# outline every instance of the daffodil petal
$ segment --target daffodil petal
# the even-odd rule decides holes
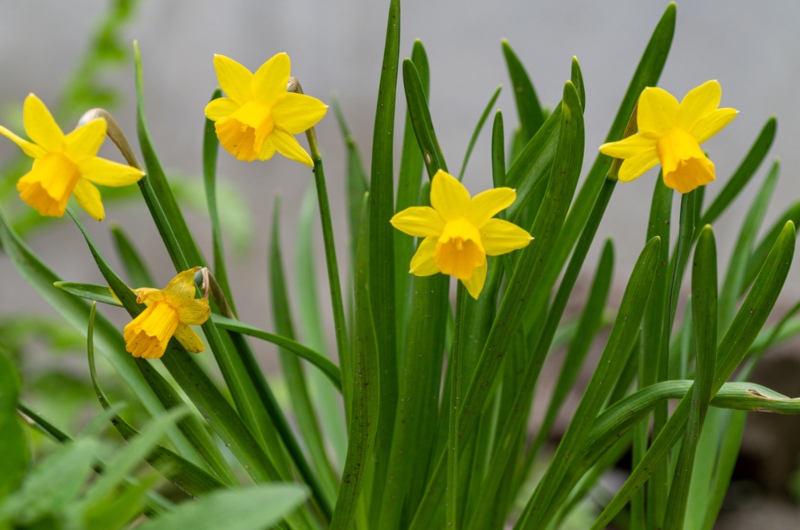
[[[488,268],[488,262],[484,262],[484,264],[477,267],[470,278],[466,280],[461,280],[469,293],[476,301],[484,286]]]
[[[276,126],[291,134],[299,134],[306,131],[318,123],[326,113],[328,107],[321,101],[315,98],[303,94],[287,93],[285,99],[276,104],[272,111],[272,115]]]
[[[271,139],[271,137],[267,137],[265,140],[258,157],[262,161],[270,159],[274,155],[276,151],[276,147],[274,143]]]
[[[499,219],[491,219],[480,228],[481,240],[485,253],[490,256],[494,256],[504,254],[524,247],[528,245],[532,239],[528,232],[513,223]]]
[[[649,134],[637,133],[618,141],[602,144],[599,149],[601,153],[620,159],[624,159],[644,154],[651,151],[655,154],[657,142],[657,138]]]
[[[193,300],[196,292],[196,288],[194,280],[195,274],[201,267],[196,267],[182,272],[175,276],[162,291],[166,297],[170,298],[170,303],[174,306],[185,304]]]
[[[205,116],[210,120],[215,121],[227,117],[239,109],[241,105],[230,98],[224,97],[220,97],[209,102],[205,108]]]
[[[188,326],[184,324],[179,324],[174,332],[174,336],[187,351],[193,353],[199,353],[204,350],[205,346],[199,336]]]
[[[661,88],[653,87],[649,87],[644,89],[639,99],[637,114],[637,124],[640,132],[649,133],[653,133],[657,135],[661,135],[665,133],[676,124],[679,103],[673,96]]]
[[[686,94],[680,104],[678,111],[678,126],[688,131],[690,131],[698,121],[711,113],[718,108],[721,98],[721,85],[715,80],[711,80],[693,89]]]
[[[437,244],[438,237],[427,237],[421,241],[410,263],[410,273],[419,276],[429,276],[440,272],[436,264],[434,256]]]
[[[433,207],[442,217],[445,221],[454,220],[468,215],[470,204],[470,196],[467,190],[456,178],[440,169],[434,176],[431,185],[430,200]]]
[[[515,190],[507,187],[501,187],[488,190],[478,194],[470,201],[469,208],[468,218],[473,225],[480,227],[495,215],[513,204],[516,198],[516,194]]]
[[[287,85],[289,80],[291,63],[288,55],[282,52],[277,54],[264,63],[256,72],[252,80],[252,91],[258,101],[264,104],[271,106],[287,95]]]
[[[77,181],[73,190],[73,195],[80,206],[93,218],[98,221],[102,221],[104,217],[104,208],[101,200],[101,196],[99,191],[92,183],[82,178]]]
[[[37,159],[42,158],[47,155],[47,151],[44,148],[26,140],[18,136],[3,126],[0,126],[0,134],[8,138],[18,146],[19,146],[26,155],[32,158],[36,158]]]
[[[98,157],[93,157],[78,163],[78,169],[82,177],[94,183],[106,186],[115,187],[126,186],[137,182],[145,175],[142,171],[136,168]]]
[[[192,300],[176,308],[179,319],[182,323],[190,325],[201,325],[210,317],[210,307],[207,299],[200,298]]]
[[[697,122],[690,132],[697,140],[698,144],[702,144],[716,134],[733,120],[738,115],[738,110],[731,108],[722,108],[714,111]]]
[[[253,99],[251,84],[254,75],[245,67],[234,60],[222,55],[214,55],[214,66],[219,84],[226,96],[240,105]]]
[[[164,298],[161,289],[149,288],[145,287],[132,290],[137,296],[137,303],[148,305],[155,301],[163,300]]]
[[[273,142],[277,151],[287,158],[301,163],[309,167],[313,167],[313,161],[306,151],[302,148],[296,139],[291,135],[279,129],[275,129],[269,137]]]
[[[637,178],[659,163],[656,149],[648,152],[625,159],[620,167],[618,174],[618,179],[622,182],[629,182]]]
[[[107,124],[104,118],[97,118],[79,127],[65,136],[65,152],[69,158],[78,163],[88,158],[95,157],[106,136],[107,128]]]
[[[424,237],[439,236],[443,230],[444,222],[439,214],[433,208],[425,206],[419,207],[410,207],[394,215],[390,221],[395,228],[409,235],[417,237]]]
[[[60,152],[62,149],[62,143],[65,135],[57,124],[49,111],[41,100],[33,94],[29,94],[25,100],[23,108],[23,120],[26,133],[31,140],[45,149],[50,152]]]

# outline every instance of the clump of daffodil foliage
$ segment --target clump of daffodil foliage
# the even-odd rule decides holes
[[[315,128],[329,106],[302,91],[286,53],[276,53],[253,71],[222,54],[212,57],[219,85],[205,109],[204,174],[211,234],[191,233],[158,160],[145,120],[141,58],[135,47],[138,133],[143,165],[106,109],[88,109],[74,131],[64,134],[42,101],[30,94],[22,107],[25,137],[2,126],[0,132],[34,160],[17,184],[20,200],[46,217],[69,214],[100,279],[94,284],[64,281],[42,262],[0,213],[0,241],[12,264],[69,322],[85,333],[89,377],[103,411],[88,429],[73,438],[24,403],[16,368],[1,354],[0,428],[5,473],[0,473],[0,525],[148,529],[198,527],[314,529],[571,529],[577,513],[582,528],[601,529],[614,522],[632,529],[712,529],[730,480],[747,411],[800,413],[800,403],[747,380],[764,351],[797,333],[799,303],[787,311],[774,309],[794,257],[796,207],[758,235],[778,174],[777,163],[761,178],[757,174],[775,135],[775,119],[769,119],[734,176],[720,175],[700,145],[730,124],[738,111],[721,107],[722,87],[713,79],[688,92],[681,102],[658,86],[675,28],[676,6],[669,5],[652,35],[594,164],[585,165],[584,84],[577,59],[551,112],[544,112],[521,60],[506,41],[502,45],[522,123],[510,133],[499,109],[492,123],[491,168],[470,168],[483,176],[483,191],[471,195],[445,162],[453,156],[440,150],[427,100],[429,67],[421,41],[399,62],[399,0],[391,0],[369,180],[354,148],[346,170],[327,180]],[[299,281],[302,303],[289,297],[275,215],[269,260],[273,330],[248,325],[255,315],[238,314],[228,276],[217,205],[216,159],[220,152],[269,170],[275,153],[309,167],[317,195],[325,248],[313,250],[309,231],[299,237],[311,260],[324,253],[330,289],[318,298],[312,281]],[[162,291],[132,241],[117,231],[119,270],[98,250],[69,198],[100,222],[106,214],[97,187],[135,184],[175,267],[158,275],[173,278]],[[607,304],[614,263],[613,243],[594,239],[618,183],[652,188],[650,218],[641,220],[643,246],[616,308]],[[743,218],[738,243],[725,267],[717,265],[714,224],[751,180],[761,186]],[[252,340],[276,344],[289,397],[279,401],[251,349]],[[26,429],[18,415],[63,445],[29,472]],[[544,360],[561,348],[567,352],[545,407],[532,407]],[[349,231],[334,233],[326,186],[348,187]],[[569,393],[581,397],[551,456],[542,452]],[[125,381],[134,404],[153,419],[132,416],[102,390],[109,381]],[[599,485],[603,474],[630,453],[633,470],[614,492]],[[110,423],[128,443],[118,451],[100,452],[96,434]],[[178,489],[169,501],[155,489],[156,475],[132,474],[145,460]],[[590,286],[581,312],[564,315],[579,276]],[[348,237],[353,249],[351,269],[339,271],[334,238]],[[333,312],[335,344],[325,345],[318,315],[326,303]],[[396,101],[405,101],[412,135],[394,131]],[[120,150],[120,162],[95,156],[107,134]],[[392,140],[403,136],[404,172],[396,171]],[[584,263],[592,244],[603,248],[597,265]],[[97,377],[95,351],[114,369]],[[122,328],[106,318],[123,310],[131,319]],[[214,256],[203,256],[196,240],[210,238]],[[474,133],[477,137],[497,98],[493,97]],[[344,109],[335,108],[349,145]],[[680,200],[680,217],[672,219],[672,200]],[[705,200],[706,186],[718,187],[713,201]],[[577,377],[581,370],[592,375],[586,385]],[[691,292],[688,301],[678,297],[683,285]],[[603,353],[587,361],[592,345]]]

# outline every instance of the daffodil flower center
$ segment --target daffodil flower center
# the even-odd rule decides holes
[[[226,118],[219,120],[215,123],[215,130],[222,146],[239,160],[252,161],[258,158],[265,141],[274,129],[274,121],[272,115],[272,108],[257,102],[247,102],[241,108]]]
[[[476,268],[484,264],[487,259],[482,244],[479,230],[466,219],[462,218],[447,222],[438,240],[434,254],[434,259],[437,266],[442,273],[451,275],[461,280],[469,279]]]

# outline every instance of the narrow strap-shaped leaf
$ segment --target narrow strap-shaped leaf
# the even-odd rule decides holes
[[[403,85],[409,112],[414,131],[429,177],[432,178],[438,170],[448,171],[446,164],[435,133],[427,103],[426,92],[423,87],[421,75],[414,62],[406,58],[403,62]]]
[[[607,136],[606,141],[615,141],[621,138],[641,92],[645,87],[656,86],[668,55],[675,29],[676,7],[674,3],[668,5],[652,35],[636,69]],[[559,274],[581,232],[605,178],[611,166],[612,159],[605,155],[600,154],[595,160],[571,207],[569,216],[564,224],[550,264],[544,275],[545,281],[549,282]]]
[[[575,465],[576,457],[612,387],[621,374],[628,356],[639,332],[639,328],[650,292],[661,243],[657,237],[647,243],[635,265],[621,302],[616,321],[601,357],[584,394],[561,441],[548,469],[528,503],[515,528],[524,529],[545,528],[554,514],[554,509],[567,497],[574,484],[563,481],[570,468]]]
[[[492,171],[493,185],[495,188],[505,186],[506,167],[505,164],[505,138],[503,117],[502,112],[498,109],[495,115],[492,132]]]
[[[395,211],[399,212],[409,207],[420,205],[420,200],[424,163],[421,150],[417,141],[412,120],[411,110],[407,108],[406,113],[397,188],[396,206]],[[414,250],[414,239],[396,229],[394,233],[395,286],[398,322],[406,322],[411,309],[412,296],[410,292],[411,276],[408,271]],[[415,40],[412,50],[411,60],[417,69],[423,94],[427,100],[430,88],[430,75],[427,54],[421,41]],[[398,357],[403,355],[407,327],[401,324],[398,328]]]
[[[0,208],[0,242],[6,254],[21,276],[74,328],[85,334],[90,308],[89,304],[54,286],[61,279],[33,253],[17,235],[10,226],[4,212]],[[164,410],[157,394],[137,367],[135,361],[124,349],[124,343],[117,328],[101,315],[97,320],[97,337],[98,349],[141,402],[150,415],[155,416]],[[195,452],[192,447],[177,429],[169,429],[170,439],[183,456],[188,457]]]
[[[203,173],[204,185],[212,233],[214,276],[222,291],[228,304],[235,315],[236,313],[234,301],[228,280],[227,269],[225,262],[224,249],[222,237],[222,228],[219,217],[217,205],[216,182],[216,174],[219,145],[213,120],[205,119],[203,142]],[[221,98],[221,89],[216,89],[212,95],[211,100]]]
[[[177,341],[173,338],[161,360],[204,417],[237,457],[255,481],[279,480],[279,474],[258,443],[231,406],[208,377]],[[136,303],[135,295],[114,272],[109,266],[77,219],[76,224],[81,230],[99,269],[119,300],[133,318],[142,311],[142,306]],[[139,361],[145,363],[149,361]]]
[[[134,42],[135,82],[137,102],[137,127],[138,137],[147,174],[139,183],[146,202],[168,249],[178,272],[205,263],[173,195],[155,150],[147,128],[144,106],[142,63],[138,43]]]
[[[511,81],[522,132],[522,140],[527,143],[536,133],[544,122],[543,112],[533,85],[524,67],[507,40],[503,39],[501,45]]]
[[[585,111],[586,102],[585,85],[584,80],[578,59],[573,55],[571,69],[571,80],[576,87],[578,93],[581,106]]]
[[[28,472],[31,461],[31,451],[29,446],[28,439],[21,420],[16,413],[21,381],[16,367],[4,348],[0,348],[0,394],[0,431],[2,435],[0,439],[0,450],[3,456],[0,462],[0,506],[4,500],[18,490]]]
[[[109,288],[105,286],[75,282],[58,281],[53,284],[55,287],[73,295],[88,300],[114,306],[121,307],[122,305],[113,295]]]
[[[360,493],[365,481],[364,473],[367,466],[367,459],[374,440],[378,425],[380,390],[380,377],[377,340],[373,323],[368,288],[368,226],[364,222],[360,235],[357,254],[355,282],[355,336],[353,353],[352,380],[352,395],[350,416],[348,449],[339,493],[334,511],[331,530],[344,530],[353,526]],[[366,207],[366,196],[363,203]]]
[[[385,481],[398,395],[398,370],[396,304],[395,295],[394,229],[389,222],[394,213],[394,171],[393,156],[395,132],[394,126],[397,91],[400,37],[400,0],[390,0],[386,34],[373,135],[369,196],[369,262],[368,289],[380,360],[380,398],[381,406],[375,444],[375,484],[379,488],[373,490],[373,508],[379,506],[381,488]],[[371,518],[374,527],[377,514],[373,512]]]
[[[779,216],[753,251],[748,261],[742,288],[744,290],[751,285],[761,268],[767,256],[778,237],[782,231],[786,222],[790,221],[797,226],[800,222],[800,199],[793,204]]]
[[[555,241],[568,209],[571,197],[576,187],[582,161],[584,140],[583,119],[577,94],[571,82],[567,82],[564,87],[561,114],[561,123],[558,150],[552,170],[556,178],[549,179],[547,198],[539,212],[530,233],[535,239],[521,252],[512,276],[472,378],[465,393],[459,426],[459,436],[466,441],[474,431],[508,346],[522,320],[531,299],[536,299],[537,281],[552,252]],[[416,529],[430,528],[445,482],[445,459],[440,455],[420,506],[412,522],[411,528]]]
[[[120,226],[116,224],[110,223],[110,229],[114,246],[121,263],[133,286],[139,287],[156,285],[155,280],[141,257],[141,253],[135,248],[131,240]]]
[[[471,154],[475,144],[486,121],[494,105],[502,90],[502,86],[499,86],[495,91],[486,106],[474,130],[465,153],[461,168],[458,175],[458,181],[462,180],[464,174]]]
[[[726,328],[734,316],[740,297],[746,286],[744,285],[747,263],[776,185],[779,171],[779,162],[775,161],[753,200],[752,205],[743,219],[741,228],[731,256],[719,300],[719,326],[721,330]]]
[[[331,354],[327,344],[326,332],[323,325],[316,269],[315,220],[317,209],[314,190],[309,187],[303,199],[298,217],[296,252],[296,284],[298,296],[298,322],[299,335],[303,338],[303,342],[330,360]],[[339,402],[334,393],[319,379],[317,374],[308,373],[311,384],[312,397],[316,410],[320,411],[320,418],[325,434],[333,449],[336,462],[343,462],[346,451],[346,434],[345,423]],[[340,361],[342,366],[347,366],[347,356]]]
[[[179,488],[188,494],[196,497],[206,492],[237,484],[235,480],[225,484],[218,478],[210,474],[178,455],[160,445],[156,444],[144,458]],[[93,387],[100,403],[104,410],[113,411],[112,406],[99,384],[95,366],[94,353],[93,332],[95,316],[95,304],[90,314],[87,336],[87,347],[90,375]],[[130,441],[140,435],[139,431],[130,426],[122,417],[115,413],[110,420],[122,437]],[[222,480],[230,480],[234,477],[230,476],[222,477]]]
[[[598,266],[575,333],[575,338],[570,342],[546,413],[530,451],[534,456],[544,444],[548,437],[556,418],[582,367],[594,338],[602,323],[602,316],[610,287],[614,265],[614,252],[611,240],[607,240],[604,246]]]
[[[795,246],[796,233],[794,225],[789,221],[785,226],[760,272],[751,290],[717,348],[717,360],[712,394],[714,394],[730,376],[744,357],[764,324],[776,301],[788,273]],[[653,468],[666,454],[678,440],[683,433],[688,417],[691,404],[691,395],[683,398],[641,462],[633,471],[628,479],[592,526],[592,530],[598,530],[605,527],[622,508],[633,493],[639,489],[649,477]]]
[[[706,210],[701,219],[700,226],[711,224],[724,212],[754,175],[756,171],[763,161],[773,142],[776,134],[777,122],[776,117],[771,117],[765,124],[751,148],[739,166],[720,192]]]
[[[707,225],[701,232],[697,243],[692,271],[692,316],[696,341],[697,358],[691,410],[671,484],[664,523],[664,529],[682,530],[690,487],[696,450],[710,401],[715,368],[717,340],[717,269],[716,246],[712,228]]]
[[[261,330],[245,323],[215,314],[211,318],[220,328],[248,335],[277,345],[308,361],[321,371],[335,388],[341,391],[341,374],[339,368],[331,361],[317,352],[293,340]]]

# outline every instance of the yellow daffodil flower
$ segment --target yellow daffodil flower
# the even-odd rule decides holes
[[[201,339],[189,326],[202,324],[210,317],[210,310],[207,298],[195,299],[195,290],[194,275],[200,266],[180,273],[162,290],[151,288],[142,288],[133,290],[137,295],[137,302],[147,305],[145,310],[125,327],[123,335],[126,343],[126,350],[135,357],[150,358],[160,358],[164,353],[171,337],[175,337],[188,352],[199,353],[205,348]]]
[[[440,169],[432,179],[430,197],[431,206],[411,207],[397,213],[391,220],[392,226],[405,233],[423,239],[411,261],[410,273],[419,276],[427,276],[439,272],[453,276],[461,280],[471,296],[476,299],[484,286],[488,265],[486,257],[504,254],[527,246],[532,239],[529,233],[508,221],[492,218],[496,214],[510,206],[516,199],[515,189],[503,187],[485,191],[472,198],[464,186],[455,178]]]
[[[717,81],[711,80],[689,92],[680,103],[670,94],[663,89],[647,87],[639,97],[637,123],[639,132],[627,138],[600,146],[600,151],[607,155],[624,160],[619,170],[618,179],[624,182],[634,180],[661,161],[664,181],[667,186],[682,193],[687,193],[714,180],[715,172],[714,164],[708,159],[700,148],[701,144],[713,136],[734,119],[738,111],[731,108],[718,108],[721,97],[721,87]]]
[[[290,74],[290,59],[286,53],[279,53],[263,64],[254,74],[236,61],[221,55],[214,55],[214,64],[219,84],[226,96],[212,101],[205,108],[205,116],[214,122],[217,136],[222,146],[237,159],[249,161],[269,159],[277,152],[288,158],[313,167],[312,159],[293,136],[305,132],[319,122],[326,113],[327,106],[318,99],[302,94],[286,92]]]
[[[63,216],[70,196],[74,195],[79,205],[98,221],[104,219],[104,209],[99,191],[94,184],[109,186],[124,186],[137,182],[144,174],[136,168],[97,157],[97,153],[106,135],[107,125],[105,119],[99,118],[80,126],[67,135],[63,133],[42,101],[33,94],[28,94],[23,107],[23,119],[25,132],[32,141],[27,141],[0,125],[0,133],[18,145],[24,153],[34,159],[32,169],[18,181],[17,186],[22,200],[45,216]]]

